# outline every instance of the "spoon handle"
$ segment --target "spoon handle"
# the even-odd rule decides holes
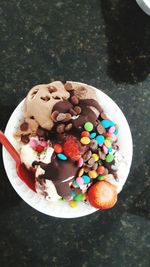
[[[19,154],[9,141],[3,133],[4,132],[0,131],[0,142],[6,149],[12,157],[16,162],[17,164],[21,162]]]

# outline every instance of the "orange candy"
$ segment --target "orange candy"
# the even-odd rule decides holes
[[[54,148],[55,153],[61,153],[63,150],[61,145],[60,144],[56,144],[55,143]]]
[[[98,167],[96,171],[97,171],[97,173],[101,175],[104,174],[105,170],[105,167],[101,165],[101,166]]]
[[[90,135],[90,133],[86,131],[84,131],[81,133],[81,137],[89,137]]]

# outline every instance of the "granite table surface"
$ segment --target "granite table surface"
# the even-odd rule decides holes
[[[129,123],[133,138],[134,152],[131,170],[127,181],[115,207],[108,211],[99,211],[91,215],[74,219],[61,219],[47,216],[35,210],[26,204],[16,193],[9,182],[3,166],[2,155],[0,159],[0,267],[21,267],[35,267],[67,267],[71,266],[88,267],[150,267],[150,161],[149,157],[150,115],[150,17],[143,13],[134,0],[89,0],[31,0],[0,0],[0,127],[3,131],[11,113],[33,85],[59,79],[85,82],[99,88],[115,100],[124,113]]]

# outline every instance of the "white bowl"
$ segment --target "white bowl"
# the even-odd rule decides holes
[[[16,172],[16,165],[14,161],[3,146],[3,159],[6,172],[9,179],[13,187],[23,200],[27,203],[32,207],[41,212],[48,215],[61,218],[72,218],[84,216],[92,213],[98,210],[88,204],[80,202],[76,208],[71,208],[67,202],[60,201],[54,202],[49,202],[39,196],[34,192],[28,188],[28,187],[25,183],[21,181]],[[113,120],[119,125],[118,143],[120,147],[120,152],[124,157],[126,164],[126,170],[122,174],[119,180],[118,185],[118,192],[122,191],[122,188],[125,183],[129,173],[132,160],[133,147],[132,142],[132,138],[129,126],[125,117],[120,109],[113,100],[100,90],[97,89],[91,86],[91,88],[95,90],[100,104],[104,110],[110,117]],[[16,108],[12,114],[8,122],[5,130],[5,134],[14,147],[17,149],[19,148],[18,144],[13,137],[13,135],[23,119],[23,111],[24,99]],[[83,86],[85,84],[79,83]]]

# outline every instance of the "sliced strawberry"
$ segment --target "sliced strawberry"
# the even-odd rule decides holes
[[[77,139],[73,136],[70,135],[69,137],[68,135],[64,143],[63,147],[63,151],[66,156],[75,161],[80,160],[78,159],[82,156],[81,155]]]
[[[103,181],[99,181],[90,187],[90,188],[88,192],[88,199],[91,205],[95,207],[103,210],[105,209],[109,209],[113,207],[117,201],[117,192],[115,186],[109,183],[110,182]]]

